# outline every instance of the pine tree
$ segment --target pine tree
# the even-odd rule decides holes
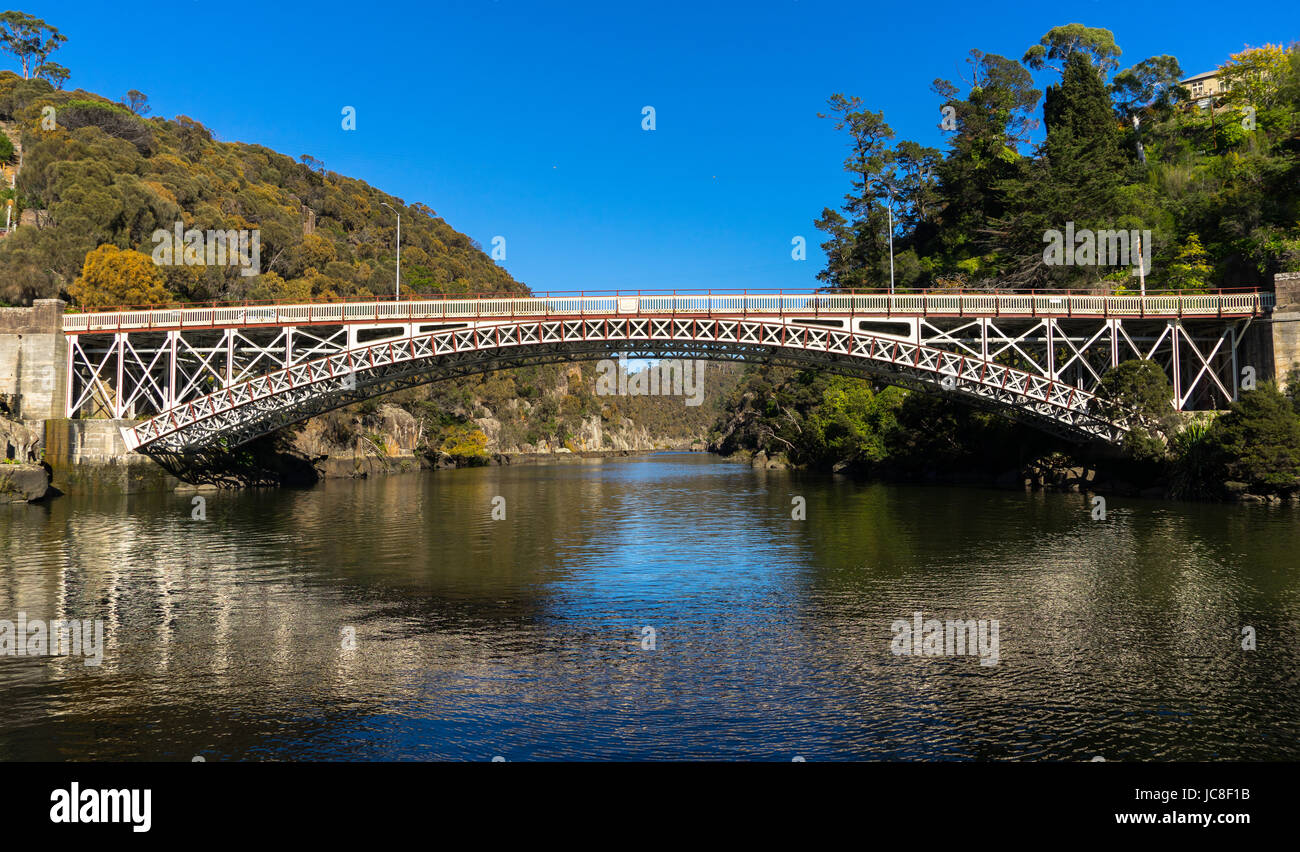
[[[1113,113],[1110,98],[1100,72],[1082,52],[1075,52],[1067,59],[1061,83],[1048,87],[1044,104],[1044,118],[1047,134],[1044,150],[1050,169],[1053,210],[1061,216],[1061,225],[1070,220],[1081,222],[1095,221],[1108,215],[1113,207],[1118,188],[1131,178],[1129,162],[1123,151],[1120,131]]]

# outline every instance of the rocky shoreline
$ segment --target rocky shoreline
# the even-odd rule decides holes
[[[1150,499],[1190,501],[1174,494],[1168,482],[1125,479],[1106,464],[1084,463],[1061,454],[1053,454],[1032,461],[1015,469],[992,471],[969,468],[931,468],[918,470],[884,469],[866,471],[847,463],[837,464],[829,473],[894,483],[973,486],[1033,492],[1097,494]],[[1300,504],[1300,493],[1283,496],[1251,493],[1246,483],[1224,482],[1227,499],[1214,501],[1204,500],[1195,502],[1221,502],[1247,504]],[[720,457],[750,464],[755,470],[799,470],[782,454],[768,455],[763,450],[755,453],[742,450]]]

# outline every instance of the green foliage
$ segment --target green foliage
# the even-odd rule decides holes
[[[1045,443],[1049,440],[1002,418],[929,393],[912,393],[893,386],[878,387],[866,380],[805,370],[757,366],[749,368],[729,398],[713,435],[712,448],[724,453],[743,451],[785,455],[793,464],[824,470],[852,469],[861,472],[917,473],[957,464],[991,468],[1017,465],[1021,449]]]
[[[840,207],[825,209],[815,224],[830,237],[823,245],[829,262],[818,278],[831,287],[882,286],[889,275],[885,202],[894,205],[894,275],[900,287],[984,289],[1071,287],[1129,293],[1137,288],[1128,268],[1048,265],[1043,259],[1044,234],[1073,222],[1077,230],[1152,231],[1141,252],[1153,261],[1147,288],[1200,292],[1215,287],[1266,285],[1270,274],[1300,268],[1300,60],[1300,46],[1251,48],[1229,58],[1221,70],[1231,89],[1208,110],[1189,103],[1178,58],[1164,53],[1144,60],[1113,76],[1122,54],[1110,30],[1073,24],[1053,28],[1017,62],[972,49],[962,81],[936,80],[932,89],[942,98],[949,147],[941,154],[895,138],[884,116],[845,94],[831,97],[831,113],[849,141],[849,191]],[[829,392],[825,377],[758,370],[747,373],[715,432],[719,449],[763,449],[819,466],[849,460],[906,467],[981,457],[1005,458],[1006,442],[1024,434],[995,416],[963,410],[942,397],[911,393],[889,411],[889,422],[866,417],[879,393]],[[1244,444],[1223,441],[1243,414],[1208,427],[1182,424],[1172,410],[1173,391],[1159,366],[1134,360],[1103,377],[1098,408],[1129,427],[1123,450],[1139,476],[1167,469],[1177,493],[1199,497],[1218,492],[1208,471],[1233,463],[1259,477]],[[1027,69],[1059,73],[1040,102],[1047,138],[1035,151],[1023,151],[1041,98]],[[1287,404],[1300,411],[1299,375],[1289,385]],[[1286,458],[1277,456],[1281,479],[1287,479]]]
[[[1173,433],[1177,426],[1172,402],[1173,390],[1163,369],[1152,361],[1141,359],[1123,362],[1103,375],[1097,389],[1097,405],[1100,414],[1110,420],[1127,424],[1128,430],[1123,443],[1123,450],[1128,457],[1138,462],[1159,462],[1166,454],[1167,436]]]
[[[1280,390],[1286,398],[1290,401],[1295,412],[1300,416],[1300,368],[1291,368],[1287,373],[1281,385]]]
[[[68,40],[57,29],[40,19],[25,13],[10,10],[0,13],[0,50],[13,56],[21,65],[23,78],[49,76],[66,80],[67,74],[66,69],[52,63],[53,69],[46,69],[48,56]]]
[[[1201,244],[1199,237],[1192,233],[1179,249],[1165,276],[1165,283],[1168,289],[1195,292],[1202,292],[1209,289],[1209,280],[1213,271],[1208,261],[1208,257]]]
[[[1028,67],[1038,70],[1049,67],[1059,71],[1072,60],[1080,60],[1088,63],[1103,73],[1117,66],[1121,50],[1115,43],[1113,34],[1110,30],[1089,27],[1076,23],[1052,28],[1040,39],[1040,43],[1029,48],[1022,60]]]
[[[155,229],[171,231],[177,223],[202,230],[260,229],[262,276],[242,276],[234,267],[163,266],[167,289],[181,299],[197,301],[266,298],[338,299],[391,293],[395,277],[394,218],[382,201],[402,211],[403,293],[522,293],[525,289],[463,234],[456,232],[425,204],[406,204],[365,184],[253,144],[217,142],[209,130],[189,117],[147,118],[147,98],[133,90],[126,106],[87,92],[59,93],[47,82],[0,71],[0,118],[17,122],[23,129],[24,165],[17,178],[22,207],[38,211],[39,227],[20,227],[0,242],[0,298],[19,303],[67,294],[90,251],[103,244],[152,254]],[[55,129],[42,126],[43,107],[55,107]]]
[[[1234,86],[1209,109],[1196,108],[1179,82],[1183,69],[1175,56],[1164,54],[1144,59],[1106,81],[1121,55],[1109,30],[1072,24],[1051,29],[1020,63],[972,49],[961,81],[936,80],[932,90],[942,98],[948,150],[924,154],[912,140],[897,141],[884,116],[845,94],[832,97],[832,112],[850,142],[850,190],[840,208],[826,208],[814,223],[826,233],[827,265],[818,278],[833,287],[880,287],[888,281],[886,200],[893,198],[896,277],[900,286],[933,287],[959,279],[965,288],[1115,288],[1114,268],[1045,264],[1043,234],[1074,222],[1076,229],[1152,231],[1144,255],[1154,260],[1147,287],[1188,289],[1266,285],[1271,273],[1300,268],[1300,149],[1293,143],[1300,130],[1300,46],[1251,48],[1230,58],[1221,70]],[[1061,75],[1040,98],[1028,69],[1053,69]],[[1046,126],[1046,139],[1037,150],[1024,150],[1036,118]]]
[[[888,214],[880,201],[892,191],[886,189],[889,167],[895,155],[885,145],[895,135],[880,113],[861,109],[861,98],[835,94],[829,98],[829,113],[819,113],[819,117],[832,119],[836,130],[846,130],[850,139],[850,153],[842,166],[850,175],[851,190],[845,197],[841,213],[827,207],[815,225],[831,236],[822,246],[828,258],[827,268],[818,274],[818,278],[836,288],[857,289],[879,286],[888,277]]]
[[[832,375],[827,380],[818,403],[804,412],[803,435],[797,450],[790,457],[798,463],[827,467],[840,463],[877,464],[888,458],[887,439],[897,425],[896,413],[905,396],[901,389],[887,386],[877,393],[867,381]]]
[[[1172,496],[1182,499],[1196,499],[1213,497],[1219,493],[1221,486],[1216,480],[1220,472],[1218,454],[1207,439],[1211,426],[1203,420],[1196,420],[1189,423],[1171,439],[1169,447],[1172,459],[1170,469],[1170,489]]]
[[[1227,480],[1246,483],[1254,493],[1292,494],[1300,485],[1300,420],[1290,400],[1271,383],[1263,383],[1256,389],[1242,393],[1240,400],[1231,404],[1228,412],[1215,420],[1204,439]]]

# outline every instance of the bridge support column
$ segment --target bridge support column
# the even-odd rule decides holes
[[[1274,278],[1275,304],[1272,316],[1263,321],[1257,321],[1252,328],[1253,333],[1246,335],[1240,362],[1243,366],[1254,366],[1259,377],[1274,379],[1283,384],[1289,372],[1300,368],[1300,272],[1278,273]]]
[[[65,417],[68,371],[68,344],[62,329],[62,316],[67,303],[56,299],[36,300],[32,308],[0,308],[0,402],[12,418],[28,421],[43,421]]]
[[[1171,350],[1172,354],[1171,369],[1174,394],[1173,402],[1175,410],[1182,410],[1181,354],[1180,349],[1181,324],[1177,319],[1170,319],[1168,323],[1168,330],[1171,337]]]

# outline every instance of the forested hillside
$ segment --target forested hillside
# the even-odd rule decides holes
[[[408,204],[361,181],[328,170],[308,154],[295,159],[256,144],[221,141],[196,119],[152,117],[147,95],[133,90],[117,101],[85,90],[61,91],[70,73],[48,58],[64,41],[54,26],[20,13],[0,14],[0,49],[14,55],[24,74],[0,70],[0,158],[15,183],[2,191],[15,226],[0,239],[0,304],[27,304],[37,298],[65,298],[76,308],[234,300],[316,301],[387,296],[394,290],[397,211],[402,212],[402,294],[529,293],[525,287],[424,203]],[[681,397],[597,397],[592,365],[549,365],[440,383],[334,411],[261,442],[262,449],[295,449],[311,457],[382,458],[395,450],[464,464],[485,461],[495,452],[580,451],[699,447],[737,373],[731,367],[710,369],[702,406],[687,406]],[[158,262],[156,232],[257,232],[259,248],[250,268],[234,263],[210,263]]]
[[[827,266],[818,276],[830,288],[884,288],[890,284],[889,210],[893,204],[894,279],[900,289],[1076,288],[1123,294],[1139,289],[1136,263],[1104,263],[1092,247],[1080,263],[1053,263],[1050,232],[1119,230],[1150,235],[1142,254],[1147,290],[1197,291],[1231,286],[1271,287],[1274,273],[1300,270],[1300,47],[1263,46],[1226,56],[1216,75],[1227,91],[1209,95],[1188,91],[1176,56],[1151,56],[1121,71],[1121,51],[1111,31],[1072,24],[1050,30],[1018,60],[972,49],[963,80],[934,82],[936,116],[949,141],[944,151],[896,138],[882,113],[868,110],[859,98],[835,94],[825,115],[847,136],[849,189],[841,206],[824,209],[816,225],[826,233]],[[994,414],[974,411],[953,400],[842,377],[751,367],[713,432],[714,450],[778,453],[796,465],[896,476],[1002,471],[1018,483],[1017,470],[1051,453],[1066,465],[1077,450]],[[1106,377],[1102,392],[1140,414],[1148,426],[1134,431],[1125,446],[1125,476],[1136,483],[1158,482],[1176,497],[1215,497],[1249,491],[1274,497],[1300,493],[1300,381],[1252,390],[1213,424],[1171,416],[1172,389],[1161,371],[1139,361]],[[1044,130],[1040,144],[1029,144],[1038,127]]]
[[[255,144],[219,141],[200,122],[181,115],[174,119],[147,116],[147,101],[140,95],[128,106],[86,91],[59,92],[49,82],[0,71],[0,118],[22,148],[16,188],[6,193],[15,200],[15,218],[29,222],[0,241],[0,298],[18,304],[42,297],[70,297],[83,306],[184,301],[369,297],[393,292],[396,215],[381,204],[386,202],[402,212],[403,286],[409,292],[524,292],[520,284],[424,203],[407,204],[360,181],[331,172],[307,155],[297,160]],[[259,275],[244,275],[233,265],[144,264],[155,248],[154,230],[172,231],[179,221],[184,230],[259,229],[261,246]],[[73,287],[90,253],[103,244],[123,251],[109,253],[116,274],[81,290]]]
[[[1045,251],[1045,234],[1073,223],[1076,230],[1150,230],[1148,288],[1179,290],[1268,284],[1273,273],[1300,267],[1300,49],[1266,45],[1226,56],[1217,73],[1227,92],[1200,98],[1179,84],[1185,73],[1175,56],[1151,56],[1120,72],[1122,51],[1109,30],[1072,24],[1051,30],[1019,60],[973,49],[966,60],[962,79],[934,81],[936,120],[949,141],[944,151],[896,138],[882,113],[868,110],[857,97],[833,95],[826,115],[848,136],[850,188],[841,207],[825,209],[816,223],[830,238],[823,244],[830,261],[818,277],[832,287],[882,287],[890,284],[887,204],[893,203],[895,279],[899,287],[1020,287],[1133,288],[1131,266],[1053,264]],[[1029,143],[1038,127],[1045,131],[1039,145]]]

